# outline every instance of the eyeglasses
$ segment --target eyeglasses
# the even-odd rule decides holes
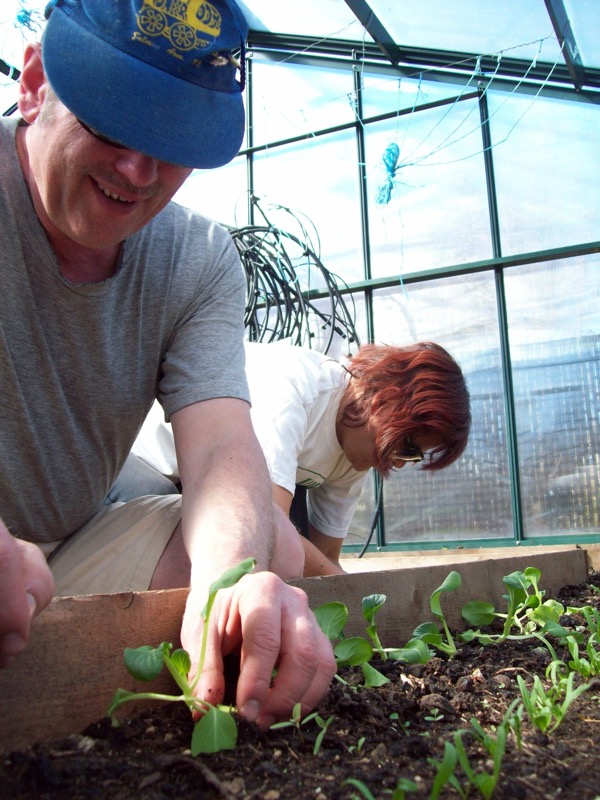
[[[104,144],[120,149],[127,149],[126,145],[121,144],[114,141],[106,137],[89,126],[77,117],[75,118],[81,127],[88,133],[96,139]]]
[[[392,467],[397,468],[407,462],[421,462],[424,458],[424,453],[407,438],[404,443],[403,452],[393,451],[391,455],[391,461]]]

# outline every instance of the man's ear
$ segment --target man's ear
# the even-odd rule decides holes
[[[41,44],[27,44],[24,55],[24,63],[19,81],[19,90],[18,105],[21,115],[26,122],[33,123],[39,114],[47,93],[48,85],[43,66],[41,54]]]

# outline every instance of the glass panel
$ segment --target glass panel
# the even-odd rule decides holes
[[[545,40],[541,56],[543,60],[554,62],[560,54],[551,23],[545,8],[544,0],[503,0],[499,2],[495,0],[454,0],[450,3],[445,0],[422,0],[416,4],[413,0],[371,0],[371,7],[399,46],[407,46],[462,51],[479,54],[491,54],[511,49],[507,56],[521,58],[535,57],[539,40]]]
[[[223,224],[233,227],[242,227],[248,223],[248,194],[246,188],[246,162],[244,157],[235,158],[230,164],[211,170],[194,170],[173,198],[177,202]]]
[[[320,0],[310,0],[301,4],[284,3],[279,0],[237,0],[248,20],[251,30],[264,31],[302,36],[313,36],[321,38],[338,38],[354,40],[362,40],[365,35],[364,29],[347,5],[336,0],[327,2]]]
[[[589,67],[600,68],[600,44],[598,34],[600,27],[600,6],[596,0],[563,0],[579,51],[579,56],[583,64]]]
[[[367,118],[394,111],[411,110],[416,107],[448,98],[454,98],[464,93],[463,85],[456,83],[437,82],[435,78],[423,81],[422,77],[411,78],[369,73],[363,72],[362,108],[363,118]],[[469,86],[468,91],[474,89],[477,84]]]
[[[596,533],[600,531],[600,307],[600,256],[514,268],[506,271],[505,281],[516,410],[524,526],[525,536],[573,533]]]
[[[328,353],[332,358],[339,360],[357,351],[360,342],[366,341],[365,320],[365,307],[364,300],[360,295],[356,298],[352,295],[340,295],[336,290],[336,282],[333,276],[329,297],[307,301],[311,310],[310,342],[306,342],[307,346],[320,351]]]
[[[254,161],[254,181],[257,195],[264,204],[264,195],[268,204],[289,208],[317,238],[314,249],[328,271],[343,277],[349,284],[365,277],[362,259],[360,205],[358,195],[358,172],[354,131],[324,135],[318,139],[285,146],[263,153],[256,153]],[[256,215],[258,225],[265,222]]]
[[[492,256],[478,104],[473,100],[430,109],[366,127],[368,198],[372,272],[374,278],[409,274],[419,270],[488,258]],[[398,164],[391,169],[385,165],[384,159],[393,145],[399,146]]]
[[[441,471],[426,473],[411,464],[392,474],[384,485],[385,538],[387,543],[507,538],[513,537],[512,510],[506,444],[506,429],[497,321],[495,283],[493,273],[484,273],[408,285],[406,293],[399,289],[375,291],[374,314],[376,326],[376,341],[399,345],[432,339],[446,348],[461,365],[470,390],[473,422],[467,449],[458,461]]]
[[[600,227],[600,127],[598,123],[598,106],[587,103],[513,94],[508,96],[492,92],[488,96],[491,121],[494,161],[503,255],[526,252],[597,240]]]
[[[274,63],[255,56],[252,63],[253,146],[299,136],[308,136],[319,130],[350,122],[355,118],[352,103],[353,89],[353,73],[347,69],[342,71],[299,65]]]

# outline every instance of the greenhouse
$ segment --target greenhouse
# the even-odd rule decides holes
[[[3,387],[0,466],[0,783],[15,800],[166,799],[387,800],[482,797],[488,800],[599,800],[600,547],[600,9],[598,0],[2,0],[0,12],[1,202],[0,371]],[[169,707],[166,717],[151,713],[155,699]]]

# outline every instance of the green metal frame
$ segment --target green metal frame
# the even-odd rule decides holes
[[[378,519],[373,542],[367,550],[406,551],[545,544],[588,543],[600,542],[600,534],[573,534],[524,537],[519,472],[519,464],[504,282],[505,271],[510,268],[600,253],[600,240],[503,257],[502,252],[486,91],[486,64],[479,62],[483,73],[477,89],[437,101],[365,118],[362,113],[362,69],[389,74],[418,77],[419,71],[414,64],[427,69],[427,78],[464,86],[476,65],[475,57],[465,58],[462,72],[448,69],[445,65],[458,62],[456,53],[402,51],[403,64],[382,64],[382,50],[362,48],[359,59],[355,49],[357,43],[331,42],[324,43],[303,39],[251,33],[248,45],[262,56],[276,61],[284,55],[286,62],[319,67],[352,70],[354,75],[355,120],[306,134],[258,145],[249,140],[248,147],[240,153],[247,158],[249,196],[253,194],[252,163],[254,153],[346,130],[355,130],[358,154],[363,253],[366,279],[340,288],[342,294],[361,294],[365,301],[368,337],[373,338],[373,295],[375,290],[402,285],[398,277],[373,279],[371,269],[368,206],[366,194],[364,126],[400,116],[475,98],[479,104],[493,258],[418,271],[402,277],[402,284],[406,285],[471,273],[492,272],[495,280],[507,434],[513,528],[513,537],[386,543],[384,503]],[[497,64],[490,61],[487,69],[494,72],[494,86],[500,90],[548,96],[581,103],[600,104],[600,70],[586,70],[576,90],[572,86],[572,68],[540,64],[532,71],[530,62],[502,59],[502,71],[496,72]],[[248,112],[251,132],[252,110],[252,57],[249,63]],[[375,473],[373,484],[375,503],[382,479]],[[344,544],[344,552],[361,552],[364,546]],[[326,295],[317,291],[306,292],[307,299],[316,300]],[[588,90],[580,91],[583,79]],[[250,220],[254,210],[249,206]]]

